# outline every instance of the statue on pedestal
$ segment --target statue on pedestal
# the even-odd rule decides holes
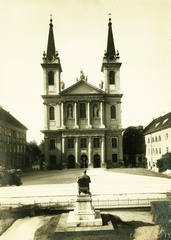
[[[91,195],[90,191],[89,184],[91,181],[90,177],[85,173],[88,171],[84,170],[83,175],[82,174],[79,178],[78,176],[78,182],[77,180],[78,186],[78,191],[79,195],[82,193]]]

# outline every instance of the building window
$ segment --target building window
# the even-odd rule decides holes
[[[156,156],[158,153],[158,149],[156,147]]]
[[[93,141],[93,147],[96,148],[100,148],[100,139],[98,138],[94,138]]]
[[[50,165],[55,165],[56,163],[56,155],[50,155]]]
[[[49,144],[49,148],[51,149],[55,149],[55,139],[50,139]]]
[[[48,71],[48,84],[50,85],[54,85],[54,72],[50,71],[49,73]]]
[[[80,147],[83,148],[87,148],[87,138],[81,138],[80,141]]]
[[[159,148],[159,154],[161,154],[161,148]]]
[[[80,118],[86,118],[86,104],[84,103],[80,103]]]
[[[161,136],[159,136],[159,141],[161,141]]]
[[[150,143],[150,138],[148,138],[148,143]]]
[[[109,74],[109,84],[115,84],[115,75],[114,71],[110,71]]]
[[[74,148],[74,139],[72,138],[68,138],[68,148]]]
[[[49,109],[49,120],[54,120],[55,118],[55,111],[54,107],[51,106]]]
[[[112,161],[113,163],[117,162],[117,154],[112,154]]]
[[[169,151],[169,147],[167,147],[166,150],[167,154]]]
[[[157,137],[156,135],[155,140],[157,143]]]
[[[117,138],[116,137],[111,139],[112,144],[112,148],[117,148]]]
[[[111,107],[111,119],[115,119],[116,117],[116,108],[113,104]]]
[[[168,133],[166,133],[166,140],[170,139],[169,138]]]

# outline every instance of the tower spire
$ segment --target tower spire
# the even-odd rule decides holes
[[[55,48],[54,34],[53,33],[52,15],[50,15],[51,19],[50,17],[49,32],[48,40],[47,51],[47,59],[51,61],[55,56],[56,51]]]
[[[111,15],[112,14],[109,14],[109,18],[108,29],[108,37],[107,42],[106,57],[109,58],[110,60],[114,60],[114,59],[116,55],[114,43],[112,28]]]

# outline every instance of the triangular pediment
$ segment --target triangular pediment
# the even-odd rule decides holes
[[[79,81],[73,85],[69,87],[61,92],[62,95],[68,95],[72,94],[72,95],[76,94],[74,95],[82,94],[86,95],[87,94],[98,94],[103,93],[103,91],[94,86],[90,84],[87,81],[81,80]]]

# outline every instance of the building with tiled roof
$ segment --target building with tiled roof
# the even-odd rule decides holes
[[[161,158],[165,153],[171,152],[171,111],[163,116],[161,116],[153,120],[144,130],[145,137],[146,151],[146,156],[148,164],[148,169],[158,171],[158,169],[156,165],[157,160]]]
[[[76,82],[68,88],[64,89],[64,84],[61,80],[62,69],[59,56],[55,48],[52,19],[50,21],[49,34],[47,48],[47,52],[43,54],[43,62],[41,65],[43,69],[44,92],[42,96],[44,105],[44,130],[43,130],[45,142],[45,165],[51,169],[65,166],[68,168],[106,167],[107,166],[116,167],[123,158],[122,141],[121,106],[121,99],[123,95],[120,92],[120,69],[121,65],[119,53],[115,51],[111,19],[109,19],[108,28],[107,46],[105,54],[103,58],[101,70],[105,79],[99,84],[99,88],[94,86],[88,82],[88,78],[84,74],[82,70],[80,72],[80,77],[76,79]]]
[[[22,168],[26,167],[26,158],[25,154],[26,146],[26,134],[27,128],[14,117],[7,111],[0,107],[0,165],[5,167],[9,169],[14,168]]]

